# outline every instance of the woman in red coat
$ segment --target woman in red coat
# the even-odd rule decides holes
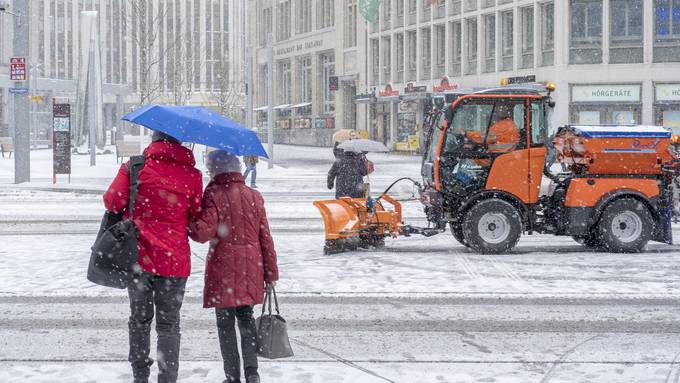
[[[204,297],[204,308],[216,308],[218,332],[225,373],[228,382],[240,382],[240,363],[234,325],[236,318],[240,329],[246,383],[260,383],[257,371],[256,327],[253,315],[253,306],[262,303],[265,290],[278,280],[277,258],[269,228],[262,195],[245,185],[239,159],[223,151],[214,151],[209,154],[207,164],[212,180],[205,189],[200,216],[190,226],[192,239],[201,242],[210,241],[210,248],[206,262]]]

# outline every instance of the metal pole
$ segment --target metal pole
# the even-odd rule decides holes
[[[93,109],[96,107],[95,92],[95,85],[94,44],[90,44],[89,60],[90,64],[88,74],[88,82],[89,84],[87,93],[89,137],[90,166],[96,166],[96,154],[97,132],[96,113]]]
[[[273,39],[271,34],[268,35],[268,47],[267,52],[268,56],[267,79],[267,83],[268,91],[267,89],[268,117],[268,152],[269,156],[268,167],[270,170],[274,165],[274,120],[273,113],[274,115],[273,104],[273,72]]]
[[[13,94],[14,108],[14,145],[15,143],[14,163],[15,183],[19,183],[30,182],[30,115],[29,92]],[[14,13],[13,38],[13,52],[15,57],[26,57],[26,63],[30,63],[29,52],[29,8],[29,1],[14,1],[12,12]],[[14,82],[14,88],[30,87],[30,81],[25,82]]]

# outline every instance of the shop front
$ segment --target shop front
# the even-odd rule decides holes
[[[611,124],[623,125],[634,124],[640,124],[642,107],[641,98],[641,84],[597,84],[579,85],[573,84],[569,87],[571,92],[570,115],[570,123],[586,125]]]
[[[383,90],[379,91],[375,104],[372,106],[370,116],[371,122],[371,126],[369,130],[369,138],[383,143],[388,147],[396,142],[392,128],[392,115],[396,105],[401,99],[399,90],[393,88],[391,84],[387,84]]]
[[[420,149],[423,116],[425,107],[429,104],[430,95],[427,91],[427,86],[416,86],[410,81],[404,89],[404,93],[400,101],[397,106],[397,119],[396,136],[394,142],[395,150],[400,151],[418,152]]]
[[[654,107],[655,121],[656,124],[673,130],[675,134],[680,134],[680,83],[657,83],[655,86],[655,103]]]

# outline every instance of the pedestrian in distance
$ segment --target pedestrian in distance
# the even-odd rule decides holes
[[[257,188],[256,184],[257,168],[257,164],[260,159],[256,156],[244,156],[243,158],[246,170],[243,176],[246,180],[249,174],[251,177],[250,188]]]
[[[335,199],[346,196],[354,198],[360,198],[364,197],[366,191],[364,186],[363,177],[369,174],[369,166],[372,170],[373,164],[368,161],[364,154],[350,151],[342,151],[338,155],[327,176],[327,186],[329,190],[335,189]]]
[[[144,150],[145,164],[139,172],[139,188],[135,199],[134,222],[139,230],[138,241],[138,260],[142,273],[128,288],[131,313],[129,319],[129,358],[135,383],[147,383],[153,361],[150,357],[150,331],[155,309],[157,338],[158,383],[173,383],[177,381],[179,361],[180,339],[180,314],[186,281],[190,273],[190,250],[187,233],[190,220],[194,219],[199,213],[202,193],[202,174],[195,167],[194,154],[177,140],[163,133],[155,132],[152,137],[152,143]],[[115,212],[127,212],[130,182],[126,164],[123,164],[115,178],[103,197],[107,210]]]
[[[256,324],[253,314],[253,306],[263,302],[265,290],[271,290],[278,279],[277,258],[267,219],[262,196],[256,191],[246,186],[242,175],[239,159],[223,151],[213,151],[208,156],[207,167],[212,179],[205,189],[200,216],[190,224],[192,239],[202,243],[210,241],[210,247],[206,261],[203,308],[215,308],[219,342],[226,379],[225,383],[241,382],[240,360],[235,329],[235,321],[239,327],[244,371],[247,383],[259,383],[257,352],[257,335]]]

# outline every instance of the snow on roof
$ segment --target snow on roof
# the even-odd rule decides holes
[[[659,126],[633,125],[572,125],[568,126],[577,133],[590,138],[614,137],[623,138],[637,138],[641,137],[652,138],[671,138],[671,132],[663,127]]]

